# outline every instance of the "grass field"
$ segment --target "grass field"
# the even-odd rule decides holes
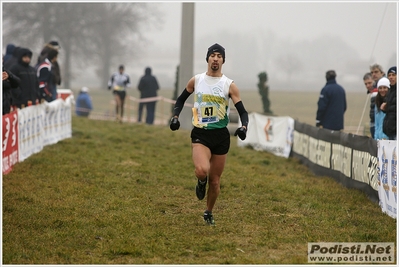
[[[295,119],[314,126],[315,122],[319,92],[298,92],[276,91],[271,91],[269,95],[271,103],[271,110],[278,116],[289,116]],[[344,120],[345,126],[344,132],[356,133],[359,135],[369,135],[369,105],[365,102],[369,101],[364,91],[357,93],[347,92],[347,109]],[[113,114],[115,105],[111,104],[112,96],[110,91],[103,89],[92,89],[90,93],[92,97],[94,106],[93,115]],[[256,91],[242,90],[241,97],[248,112],[255,112],[262,113],[263,109],[260,94]],[[161,101],[157,105],[157,117],[158,121],[165,123],[169,120],[170,116],[171,105]],[[126,101],[125,116],[133,121],[137,121],[137,103],[133,101]],[[159,95],[171,99],[173,95],[173,90],[159,90]],[[133,97],[139,98],[139,94],[137,90],[129,89],[127,94]],[[79,91],[74,89],[74,93],[76,97]],[[362,113],[366,103],[366,108],[362,117]]]
[[[292,158],[287,159],[246,148],[238,148],[234,136],[221,183],[221,193],[214,210],[216,227],[205,226],[201,217],[206,203],[195,198],[195,181],[188,130],[181,130],[172,133],[167,126],[92,120],[73,116],[72,137],[53,145],[44,147],[42,151],[15,165],[11,173],[3,177],[3,203],[2,264],[307,264],[307,242],[396,242],[396,220],[381,212],[379,205],[372,202],[360,191],[345,188],[329,177],[316,177],[304,166]]]

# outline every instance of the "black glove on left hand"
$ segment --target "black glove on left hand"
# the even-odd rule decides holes
[[[173,131],[175,131],[179,129],[180,127],[180,123],[178,119],[179,118],[173,117],[172,117],[170,121],[170,129]]]
[[[243,127],[238,128],[235,132],[234,135],[235,136],[239,135],[238,136],[241,140],[245,140],[246,139],[246,135],[247,129]]]

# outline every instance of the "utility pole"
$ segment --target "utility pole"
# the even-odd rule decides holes
[[[186,3],[182,3],[181,41],[180,54],[180,61],[178,85],[178,96],[186,86],[189,79],[193,77],[193,70],[194,66],[193,62],[194,54],[194,19],[195,3],[190,2]],[[192,127],[191,118],[192,120],[192,110],[188,107],[184,107],[179,117],[179,120],[181,124],[181,128],[186,129],[191,129]],[[187,99],[186,103],[193,103],[193,96],[191,96]]]

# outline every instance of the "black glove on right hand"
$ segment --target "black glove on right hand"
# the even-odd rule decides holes
[[[173,131],[178,130],[180,127],[180,123],[178,119],[179,118],[173,117],[172,116],[170,123],[170,129]]]
[[[234,135],[235,136],[237,136],[238,135],[241,140],[245,140],[246,139],[246,135],[247,129],[243,127],[238,128],[235,132]]]

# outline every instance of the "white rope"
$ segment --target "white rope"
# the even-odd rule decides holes
[[[374,53],[375,48],[377,43],[378,37],[380,33],[385,16],[388,5],[388,3],[386,3],[384,11],[380,24],[375,40],[370,57],[369,63],[370,62],[371,64],[371,60]],[[367,100],[365,103],[359,124],[357,129],[356,134],[358,134],[361,123],[363,119],[365,110],[367,103],[368,103],[371,101],[369,100],[371,93],[367,95]]]
[[[367,105],[367,102],[368,104],[370,100],[369,100],[371,93],[369,94],[367,94],[367,98],[365,102],[361,118],[359,122],[358,129],[357,127],[356,135],[358,135],[358,134],[362,120],[363,120],[364,113]]]
[[[384,11],[379,27],[376,38],[375,39],[375,40],[371,54],[369,62],[371,63],[372,55],[373,57],[374,52],[377,42],[382,26],[385,16],[388,5],[388,3],[386,3]]]

